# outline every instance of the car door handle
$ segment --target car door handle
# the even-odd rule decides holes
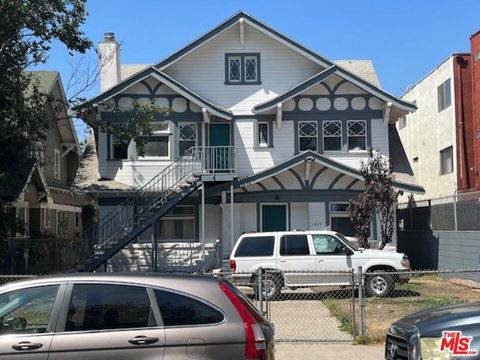
[[[319,263],[324,261],[324,259],[319,259],[318,261]]]
[[[42,347],[44,345],[40,343],[33,343],[26,341],[25,341],[14,345],[12,345],[12,347],[14,350],[21,351],[34,350]]]
[[[280,262],[284,263],[285,262],[287,261],[285,260],[280,260]]]
[[[159,338],[154,337],[138,336],[127,341],[130,343],[134,345],[142,345],[151,344],[155,343],[159,341]]]

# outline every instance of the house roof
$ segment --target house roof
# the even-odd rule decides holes
[[[254,107],[254,113],[261,113],[270,110],[279,104],[284,102],[302,93],[308,89],[324,81],[333,75],[336,75],[352,83],[367,92],[387,102],[390,102],[401,110],[408,111],[416,111],[416,106],[408,101],[402,100],[388,93],[359,76],[351,72],[346,70],[338,65],[332,65],[332,66],[322,71],[310,78],[304,81],[285,92],[272,99]]]
[[[89,100],[76,108],[77,110],[93,104],[109,99],[122,92],[129,87],[134,84],[151,76],[155,78],[172,89],[198,105],[207,109],[212,114],[225,119],[230,120],[233,116],[232,112],[217,105],[202,97],[161,71],[152,66],[150,66],[123,80],[116,85]]]
[[[35,159],[30,159],[20,164],[13,164],[9,169],[4,172],[3,180],[0,181],[0,197],[9,201],[14,201],[22,197],[30,182],[35,178],[38,184],[46,194],[48,199],[50,199],[50,193],[48,185],[42,171],[37,167]]]
[[[242,21],[267,34],[285,45],[324,67],[328,67],[334,64],[333,63],[317,53],[286,36],[264,23],[256,19],[243,11],[238,12],[214,28],[177,51],[163,60],[154,65],[156,68],[163,69],[190,53],[205,43],[236,24]]]
[[[58,121],[62,126],[58,126],[62,140],[66,142],[71,142],[78,143],[78,139],[72,118],[68,114],[66,95],[60,75],[58,71],[29,71],[28,73],[32,75],[38,82],[38,86],[39,90],[49,95],[60,97],[61,105],[64,113]],[[57,94],[54,94],[55,90],[59,90]]]
[[[371,60],[334,60],[333,62],[343,68],[355,74],[381,89],[381,85],[376,73],[374,66]]]
[[[309,158],[313,158],[317,162],[322,165],[339,172],[357,179],[363,180],[363,176],[359,170],[346,165],[312,151],[307,151],[299,154],[281,164],[247,177],[240,179],[235,182],[235,186],[244,186],[258,182],[276,175],[289,169],[303,162]],[[425,192],[422,186],[417,185],[414,178],[403,178],[394,181],[394,186],[402,190],[410,192],[423,194]],[[409,180],[413,182],[407,182],[404,180]],[[398,169],[393,171],[398,171]]]
[[[101,179],[98,170],[98,160],[94,137],[92,133],[86,140],[86,144],[81,161],[80,162],[72,187],[76,189],[92,192],[105,191],[112,191],[133,190],[134,188],[126,184],[111,180],[105,179]]]

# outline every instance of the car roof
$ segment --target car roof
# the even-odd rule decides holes
[[[252,232],[241,235],[241,237],[264,235],[284,235],[303,234],[320,234],[331,235],[335,235],[338,233],[334,231],[324,230],[291,230],[289,231],[284,231],[262,232]]]
[[[107,272],[98,272],[94,273],[81,272],[77,273],[73,273],[50,275],[36,277],[10,282],[4,285],[0,286],[0,291],[21,287],[25,287],[46,284],[72,282],[111,282],[158,286],[169,286],[173,284],[185,283],[186,286],[188,282],[195,282],[196,285],[200,282],[218,282],[219,279],[209,275],[171,274],[166,274],[145,272],[129,273],[117,272],[113,273]]]

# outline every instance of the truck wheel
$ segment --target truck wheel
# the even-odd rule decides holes
[[[393,292],[394,288],[394,280],[392,275],[385,274],[383,270],[378,270],[380,271],[375,271],[366,275],[366,283],[365,285],[367,294],[371,296],[378,297],[387,297]]]
[[[280,295],[283,284],[283,280],[281,275],[268,274],[265,276],[264,274],[263,279],[264,281],[262,285],[262,299],[270,301],[276,299]],[[253,290],[254,290],[255,299],[259,300],[260,296],[259,295],[258,281],[258,277],[256,277],[254,282],[254,286]]]

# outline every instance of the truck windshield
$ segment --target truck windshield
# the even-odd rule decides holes
[[[336,235],[340,240],[346,244],[351,248],[356,251],[359,251],[359,246],[357,244],[350,241],[342,234],[337,232]]]

